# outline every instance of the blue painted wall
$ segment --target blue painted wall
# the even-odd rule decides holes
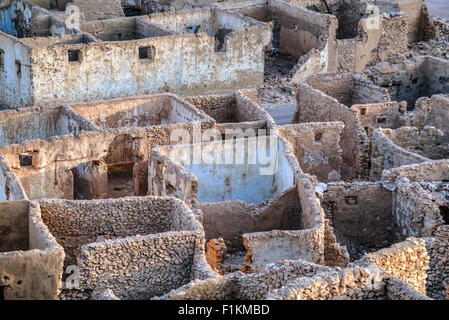
[[[8,34],[13,36],[17,36],[17,33],[15,28],[13,19],[15,18],[15,11],[16,7],[13,3],[8,7],[0,10],[0,31],[1,31]]]

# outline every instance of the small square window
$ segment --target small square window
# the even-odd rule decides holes
[[[26,153],[28,154],[23,154],[19,155],[19,159],[20,167],[28,167],[32,166],[33,157],[33,153]]]
[[[144,60],[154,61],[155,56],[155,52],[156,50],[154,46],[149,46],[147,47],[139,47],[139,59]]]
[[[1,48],[0,51],[0,71],[4,71],[4,52]]]
[[[68,50],[68,58],[69,62],[79,62],[81,54],[80,55],[80,50]]]
[[[16,69],[16,73],[19,79],[20,78],[21,78],[22,73],[21,66],[21,62],[17,60],[15,62]]]
[[[382,116],[377,118],[377,122],[378,124],[382,124],[386,123],[386,117]]]
[[[357,196],[346,196],[345,199],[346,204],[353,205],[358,204],[358,201]]]

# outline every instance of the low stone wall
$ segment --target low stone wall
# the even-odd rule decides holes
[[[0,202],[7,201],[21,200],[28,199],[22,186],[16,175],[11,171],[10,167],[6,161],[0,155]]]
[[[175,300],[184,299],[195,300],[225,300],[223,299],[257,300],[264,299],[269,292],[284,285],[290,280],[297,278],[299,276],[312,276],[319,272],[332,270],[330,268],[301,260],[285,260],[281,262],[268,264],[264,269],[259,272],[248,274],[244,274],[240,272],[232,273],[219,278],[193,281],[186,285],[170,292],[163,296],[154,299],[164,299]]]
[[[369,253],[356,263],[361,264],[373,264],[384,270],[389,274],[394,276],[402,280],[419,292],[426,296],[426,285],[427,273],[429,269],[429,256],[426,249],[426,242],[424,239],[408,238],[406,241],[399,243],[393,245],[389,248],[382,249],[374,253]]]
[[[68,106],[100,128],[104,129],[113,128],[163,126],[173,124],[183,124],[196,121],[209,122],[214,121],[203,112],[172,94],[156,94],[150,95],[116,99],[86,103],[69,104]]]
[[[21,222],[26,224],[26,242],[23,247],[7,252],[0,253],[0,287],[2,287],[3,295],[6,300],[12,299],[29,300],[56,299],[60,291],[63,268],[64,252],[63,248],[59,245],[42,220],[39,206],[36,202],[20,201],[16,201],[0,204],[2,210],[5,214],[12,210],[11,214],[16,214],[21,210],[25,215],[20,218],[27,220]]]
[[[201,225],[187,206],[177,199],[153,197],[138,197],[113,200],[78,201],[40,200],[44,220],[59,241],[64,247],[67,254],[65,264],[77,264],[80,274],[80,289],[98,292],[110,288],[120,299],[144,299],[167,292],[188,282],[196,277],[200,278],[216,276],[206,263],[204,253],[204,233]]]
[[[293,280],[277,290],[274,290],[266,297],[271,300],[326,300],[335,299],[339,300],[384,299],[386,284],[383,280],[385,273],[377,267],[373,266],[363,267],[357,266],[352,268],[340,269],[338,268],[334,270],[319,273],[312,277],[303,277]]]
[[[397,145],[392,141],[379,129],[375,129],[372,134],[371,166],[371,171],[370,175],[372,180],[378,180],[381,178],[383,170],[394,168],[406,165],[428,161],[429,159],[418,154],[408,151]]]
[[[449,263],[448,259],[449,253],[449,225],[443,225],[438,227],[433,233],[434,237],[427,239],[426,246],[430,258],[429,267],[426,287],[428,296],[429,296],[435,299],[447,299],[447,289],[449,286]]]

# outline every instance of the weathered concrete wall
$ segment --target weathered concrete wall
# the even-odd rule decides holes
[[[306,123],[281,126],[279,129],[279,133],[292,144],[301,169],[305,172],[316,176],[319,181],[325,182],[341,179],[342,151],[340,144],[340,137],[344,128],[344,124],[340,122],[328,123]]]
[[[262,46],[266,42],[264,30],[265,26],[253,23],[245,30],[236,30],[226,38],[226,52],[215,52],[214,38],[206,34],[174,34],[166,36],[155,35],[151,37],[127,42],[106,42],[53,47],[50,53],[46,47],[33,50],[34,59],[40,62],[38,68],[45,71],[46,77],[37,75],[34,79],[35,103],[41,103],[95,100],[169,91],[186,95],[227,92],[242,88],[253,88],[261,85],[263,77],[263,65]],[[67,55],[67,50],[79,50],[80,61],[70,62],[63,58]],[[148,59],[139,59],[139,48],[154,48]],[[156,28],[139,18],[130,18],[138,21],[147,28]],[[48,77],[59,79],[58,84],[48,81]],[[49,91],[56,92],[56,97],[47,95]],[[175,65],[172,61],[179,61]],[[245,41],[245,35],[249,40]],[[162,74],[159,70],[165,70]]]
[[[0,204],[2,209],[3,222],[11,221],[14,215],[19,221],[14,222],[15,226],[9,226],[11,233],[20,231],[20,240],[18,244],[15,240],[14,246],[10,247],[2,245],[2,250],[9,251],[0,253],[0,286],[3,291],[3,295],[5,299],[57,299],[61,285],[61,278],[63,269],[64,251],[49,232],[47,227],[43,222],[41,218],[39,207],[36,203],[31,203],[27,201],[15,201]],[[8,239],[5,234],[1,237]]]

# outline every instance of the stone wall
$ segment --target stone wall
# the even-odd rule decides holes
[[[399,101],[407,101],[408,110],[413,110],[416,102],[418,98],[425,96],[429,97],[435,94],[445,94],[449,93],[449,87],[444,79],[448,79],[449,67],[449,62],[446,60],[429,56],[422,56],[410,59],[397,64],[390,64],[387,62],[377,64],[370,68],[365,70],[365,74],[377,85],[388,89],[392,100]]]
[[[341,122],[317,123],[305,123],[290,125],[286,125],[279,127],[279,133],[292,144],[296,156],[301,169],[305,172],[316,176],[319,181],[326,182],[341,179],[342,151],[340,144],[340,138],[345,124]]]
[[[16,110],[10,110],[0,111],[0,132],[4,133],[0,141],[0,146],[6,146],[12,144],[22,144],[28,141],[41,139],[49,141],[52,137],[72,134],[77,135],[84,131],[94,131],[98,129],[91,123],[70,109],[65,107],[49,107],[39,108],[35,108],[23,108]]]
[[[121,299],[143,299],[158,295],[180,286],[196,277],[214,276],[213,272],[207,268],[204,256],[204,243],[202,227],[193,214],[181,201],[171,198],[138,197],[140,198],[122,198],[118,200],[78,201],[42,200],[40,204],[44,221],[60,243],[64,246],[66,254],[65,265],[76,264],[80,270],[80,288],[96,291],[110,289]]]
[[[389,248],[382,249],[374,253],[370,253],[364,256],[358,263],[363,264],[373,264],[384,270],[390,275],[392,275],[405,282],[423,295],[426,295],[426,285],[427,273],[429,269],[429,256],[426,247],[426,243],[425,239],[408,238],[406,241],[399,243],[393,245]]]
[[[331,268],[300,260],[285,260],[281,262],[268,264],[264,269],[257,273],[245,274],[239,272],[233,273],[214,279],[208,279],[201,281],[194,281],[163,296],[155,298],[165,300],[177,300],[181,299],[186,300],[218,300],[230,299],[255,300],[264,299],[269,292],[284,285],[290,280],[297,278],[299,276],[312,276],[319,272],[327,271]]]
[[[340,139],[340,145],[342,149],[342,172],[341,174],[344,179],[362,177],[368,176],[368,157],[369,141],[366,133],[357,117],[357,111],[349,108],[328,95],[312,87],[306,83],[302,83],[298,85],[297,94],[297,110],[293,119],[292,123],[340,121],[346,124]]]
[[[157,95],[140,96],[123,99],[115,99],[111,100],[94,102],[86,104],[85,103],[69,104],[68,106],[72,108],[77,112],[100,128],[105,129],[112,128],[161,126],[163,125],[187,123],[197,121],[213,121],[206,114],[198,110],[174,95],[170,94],[155,94]]]
[[[26,201],[14,201],[0,204],[3,225],[6,221],[13,222],[15,226],[7,226],[11,233],[20,232],[19,238],[14,239],[12,246],[8,246],[8,239],[13,240],[12,234],[8,236],[3,233],[2,238],[2,252],[0,256],[0,287],[6,300],[13,299],[33,300],[48,299],[56,299],[59,293],[63,268],[64,253],[63,248],[59,245],[42,220],[38,204]],[[7,243],[3,242],[6,238]]]
[[[352,259],[356,260],[365,252],[387,247],[395,242],[395,232],[392,214],[393,205],[392,200],[392,192],[384,188],[380,183],[362,182],[334,182],[328,184],[322,201],[326,216],[334,230],[339,243],[347,247]]]
[[[0,158],[0,202],[8,201],[21,200],[27,199],[26,193],[17,177],[12,171],[10,167],[6,161],[1,157]]]
[[[424,162],[429,160],[429,159],[418,154],[410,152],[393,143],[383,132],[381,129],[375,129],[372,133],[371,167],[371,171],[370,175],[373,180],[379,180],[382,175],[382,170],[389,169],[411,164]]]

